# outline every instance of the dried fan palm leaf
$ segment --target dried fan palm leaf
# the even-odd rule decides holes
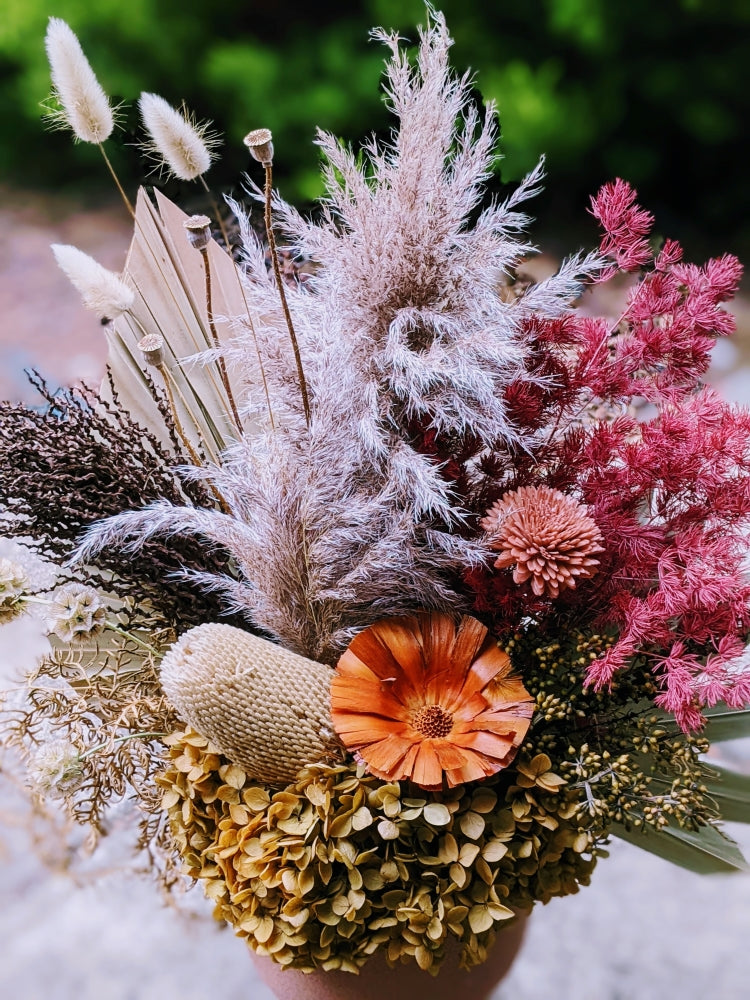
[[[156,208],[142,188],[137,199],[134,233],[123,274],[135,292],[135,302],[131,310],[117,319],[109,333],[110,363],[114,385],[121,403],[139,423],[160,430],[159,438],[168,444],[168,433],[145,376],[138,342],[147,334],[159,334],[165,342],[165,360],[177,389],[176,405],[179,418],[192,445],[214,460],[238,435],[232,419],[230,405],[215,362],[190,362],[186,360],[215,349],[208,322],[202,256],[188,243],[183,223],[188,217],[168,199],[156,191]],[[207,249],[213,287],[212,313],[218,326],[220,317],[243,315],[247,308],[238,270],[231,257],[212,240]]]

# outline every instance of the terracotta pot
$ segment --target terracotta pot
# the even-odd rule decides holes
[[[527,917],[521,915],[514,925],[499,934],[486,962],[468,972],[458,967],[458,947],[449,947],[447,957],[436,978],[421,970],[412,962],[390,969],[380,954],[370,959],[358,975],[340,972],[317,972],[308,974],[283,968],[266,957],[253,955],[258,974],[279,1000],[415,1000],[427,994],[433,1000],[455,1000],[459,998],[486,1000],[508,972],[522,944]]]

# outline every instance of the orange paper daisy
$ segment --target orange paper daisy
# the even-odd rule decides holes
[[[509,765],[527,732],[533,709],[533,700],[517,676],[511,675],[511,662],[480,622],[465,615],[458,624],[448,614],[423,613],[412,616],[384,619],[357,635],[340,659],[331,687],[332,720],[336,731],[346,747],[364,761],[369,772],[385,780],[409,779],[422,788],[435,790],[487,777]]]

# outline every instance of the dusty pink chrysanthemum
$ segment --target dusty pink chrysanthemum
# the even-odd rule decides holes
[[[490,536],[490,546],[501,553],[494,564],[497,569],[514,566],[513,579],[517,584],[530,580],[533,593],[557,598],[561,590],[575,587],[576,579],[594,576],[599,562],[593,555],[603,550],[601,532],[582,504],[554,489],[544,486],[529,486],[507,493],[494,504],[480,524]]]

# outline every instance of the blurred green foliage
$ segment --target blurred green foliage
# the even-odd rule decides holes
[[[445,0],[440,4],[455,40],[455,68],[475,70],[479,95],[497,101],[502,129],[501,182],[514,182],[546,152],[551,186],[542,207],[547,228],[565,229],[602,182],[619,174],[635,184],[664,231],[710,253],[728,249],[750,254],[750,186],[747,181],[746,129],[750,108],[750,0],[521,0]],[[225,135],[224,156],[209,176],[216,187],[236,187],[247,162],[241,138],[251,127],[271,127],[277,151],[277,177],[287,197],[302,203],[320,195],[314,135],[316,125],[356,142],[371,131],[386,132],[391,125],[378,88],[385,52],[367,39],[371,25],[384,25],[413,40],[425,15],[424,0],[365,0],[269,3],[256,0],[222,0],[217,4],[184,0],[4,0],[0,26],[0,100],[3,108],[0,171],[26,185],[93,187],[101,176],[97,150],[72,146],[67,135],[46,133],[39,121],[50,84],[42,43],[48,15],[61,16],[73,27],[106,91],[127,104],[112,156],[131,185],[142,179],[134,103],[141,89],[157,92],[176,105],[183,101],[201,118],[211,118]]]

